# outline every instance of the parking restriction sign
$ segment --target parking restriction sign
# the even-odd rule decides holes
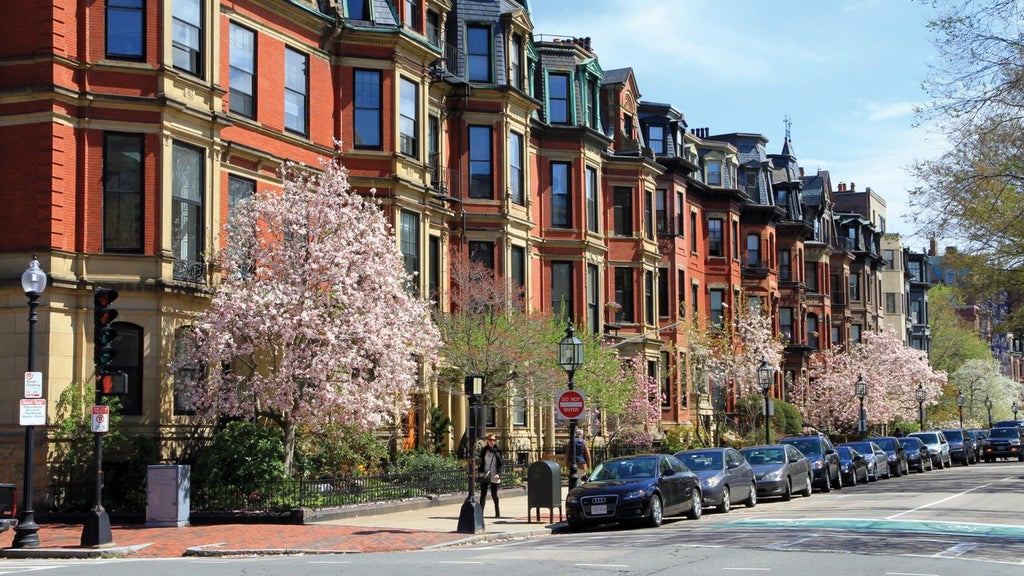
[[[109,407],[105,405],[94,405],[92,408],[92,432],[97,433],[104,433],[109,431]]]

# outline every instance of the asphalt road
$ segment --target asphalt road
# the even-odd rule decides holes
[[[877,574],[891,576],[1020,576],[1024,571],[1024,463],[1004,462],[940,470],[872,483],[785,502],[763,500],[754,508],[735,508],[727,514],[709,513],[699,520],[671,519],[658,529],[607,527],[581,532],[402,553],[254,558],[106,559],[82,561],[0,560],[0,574],[16,574],[28,571],[79,576],[144,573],[153,576],[187,573],[192,576],[344,574],[352,576],[411,573],[439,573],[445,576],[522,576],[560,574],[694,574],[698,575],[783,574],[790,576],[861,576]]]

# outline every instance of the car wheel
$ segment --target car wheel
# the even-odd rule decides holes
[[[692,504],[690,509],[685,516],[692,520],[696,520],[700,518],[702,514],[702,495],[699,489],[694,489],[692,497]]]
[[[970,465],[969,457],[965,454],[962,461],[962,465],[965,466],[965,467]]]
[[[837,490],[839,490],[843,488],[843,480],[841,470],[839,470],[837,474],[835,485],[834,485]]]
[[[748,498],[745,503],[745,507],[751,508],[755,507],[757,503],[757,493],[756,484],[752,482],[750,486],[750,493]]]
[[[661,497],[656,494],[651,497],[648,525],[652,527],[660,527],[663,521],[663,511]]]
[[[781,498],[784,501],[790,501],[792,496],[792,480],[787,477],[786,481]]]
[[[730,490],[728,486],[723,487],[723,494],[721,503],[717,507],[718,511],[722,513],[728,513],[731,508],[731,499]]]
[[[813,488],[812,483],[813,485],[812,475],[808,474],[806,479],[806,483],[803,491],[802,492],[803,497],[811,497]]]
[[[910,473],[910,471],[909,462],[905,462],[903,463],[904,469],[904,474],[909,475]]]
[[[827,469],[823,471],[825,480],[824,484],[821,489],[821,492],[826,493],[830,492],[832,488],[831,477]]]

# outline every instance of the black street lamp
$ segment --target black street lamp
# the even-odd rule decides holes
[[[993,403],[990,397],[986,396],[985,402],[985,406],[987,410],[988,420],[988,426],[991,430],[992,426],[992,411]]]
[[[757,371],[758,384],[763,395],[764,403],[765,444],[770,444],[770,428],[769,421],[770,415],[769,410],[770,402],[769,398],[775,369],[763,358],[761,363]]]
[[[864,400],[868,393],[868,384],[864,379],[862,374],[861,374],[855,384],[855,393],[860,403],[858,423],[858,432],[865,436],[868,430],[867,423],[866,412],[864,406]]]
[[[1016,401],[1012,403],[1011,409],[1012,411],[1014,416],[1014,420],[1018,419],[1019,406],[1017,402]]]
[[[28,424],[25,428],[24,475],[22,513],[15,531],[12,548],[38,548],[40,544],[38,533],[39,528],[34,519],[33,499],[34,445],[34,426]],[[28,372],[36,372],[35,360],[37,311],[38,302],[47,284],[47,277],[45,272],[41,270],[38,260],[34,255],[28,267],[23,273],[21,279],[23,290],[28,298],[29,313],[28,364]]]
[[[959,417],[959,426],[962,430],[963,426],[963,407],[965,402],[965,398],[962,392],[958,392],[956,399],[956,403],[958,407]]]
[[[923,384],[920,382],[915,394],[916,399],[919,405],[919,427],[922,432],[924,429],[924,417],[923,404],[926,399],[926,394],[923,388]]]
[[[474,534],[482,532],[484,528],[483,512],[480,502],[476,501],[475,492],[476,477],[475,470],[475,443],[480,434],[480,429],[482,424],[480,399],[483,393],[484,376],[477,374],[465,376],[464,385],[468,403],[468,417],[466,437],[466,449],[468,488],[468,495],[461,508],[457,532],[461,533]]]
[[[559,364],[568,373],[568,390],[574,390],[574,374],[582,365],[584,361],[583,342],[575,336],[573,326],[570,322],[566,329],[566,335],[559,343]],[[569,474],[568,487],[571,491],[578,483],[578,470],[576,462],[575,445],[574,441],[577,424],[577,418],[571,418],[569,424]]]

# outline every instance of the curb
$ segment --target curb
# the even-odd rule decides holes
[[[93,548],[6,548],[0,549],[0,556],[13,559],[54,559],[87,558],[121,557],[129,555],[153,545],[151,543],[126,546],[112,546]]]

